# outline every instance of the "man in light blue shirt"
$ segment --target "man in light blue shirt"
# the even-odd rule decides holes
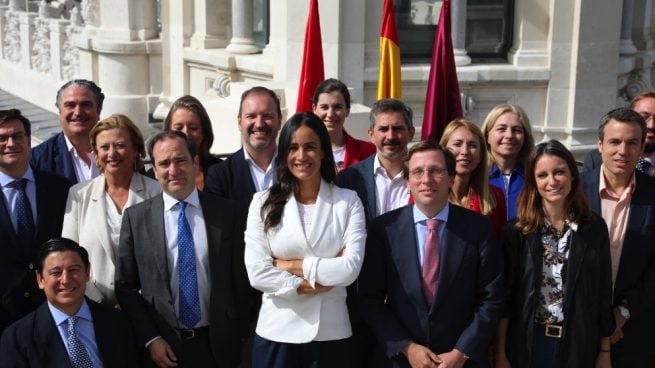
[[[87,251],[72,240],[64,238],[55,238],[44,243],[37,253],[36,278],[39,286],[45,293],[47,301],[34,311],[7,328],[0,339],[0,367],[56,367],[71,366],[75,368],[135,367],[137,362],[135,342],[131,326],[121,311],[92,301],[84,296],[86,285],[89,280],[90,266]]]

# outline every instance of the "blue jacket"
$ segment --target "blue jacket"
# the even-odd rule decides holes
[[[507,219],[510,220],[514,219],[517,215],[517,200],[523,186],[524,178],[524,168],[521,166],[516,166],[512,171],[510,178],[509,188],[505,187],[504,179],[502,173],[495,163],[493,164],[489,173],[489,183],[501,189],[504,194],[507,207]]]

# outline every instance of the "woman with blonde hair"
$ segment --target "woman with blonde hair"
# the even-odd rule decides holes
[[[464,207],[485,215],[490,218],[496,235],[500,236],[503,227],[507,219],[505,202],[503,193],[499,188],[489,185],[487,163],[487,151],[483,146],[485,141],[480,128],[468,120],[463,118],[451,121],[445,129],[439,144],[452,152],[456,160],[456,175],[451,189],[449,201],[454,204]]]
[[[534,141],[529,120],[523,109],[519,106],[507,104],[502,104],[493,108],[486,117],[482,128],[486,144],[486,148],[489,155],[489,182],[503,191],[507,208],[507,217],[509,221],[516,217],[516,203],[524,181],[524,166],[534,146]]]
[[[155,181],[139,173],[143,166],[142,158],[145,157],[145,146],[142,134],[138,128],[127,116],[118,114],[99,121],[89,133],[91,144],[99,171],[101,175],[92,180],[80,183],[70,188],[61,236],[74,240],[87,249],[91,265],[91,278],[86,289],[87,296],[96,301],[106,303],[113,306],[117,304],[114,292],[114,279],[115,259],[119,238],[123,211],[128,207],[161,193],[160,185]]]

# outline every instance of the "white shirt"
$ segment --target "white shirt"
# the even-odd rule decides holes
[[[392,178],[389,177],[385,168],[380,164],[377,156],[375,157],[373,169],[376,187],[376,203],[377,207],[376,216],[380,215],[408,204],[409,202],[410,193],[403,175],[402,170]]]
[[[28,198],[32,212],[34,224],[37,225],[36,187],[34,173],[29,165],[26,171],[21,178],[14,178],[0,171],[0,187],[2,190],[6,204],[8,204],[8,209],[14,230],[17,231],[17,216],[11,215],[16,213],[15,209],[18,196],[18,190],[8,186],[11,183],[16,180],[23,178],[27,179],[25,190],[25,192]]]
[[[243,150],[246,162],[247,162],[249,167],[251,176],[257,192],[268,189],[273,183],[275,179],[275,171],[274,164],[276,160],[277,154],[277,150],[274,154],[265,172],[256,163],[249,154],[245,148]]]
[[[209,326],[209,313],[210,281],[209,277],[210,273],[210,266],[208,254],[207,233],[204,219],[200,203],[197,189],[195,189],[184,201],[188,203],[186,210],[186,217],[192,232],[195,250],[197,279],[201,313],[201,319],[195,327]],[[167,249],[168,269],[171,277],[170,282],[170,288],[172,293],[176,315],[179,315],[179,286],[178,263],[178,237],[177,223],[179,212],[178,200],[163,192],[165,232],[167,241]],[[179,328],[187,328],[180,324]]]
[[[70,155],[72,159],[73,164],[78,182],[82,182],[90,180],[98,176],[99,172],[96,165],[95,155],[90,151],[89,156],[90,164],[87,165],[85,161],[81,158],[76,149],[71,142],[68,137],[64,135],[65,141]]]

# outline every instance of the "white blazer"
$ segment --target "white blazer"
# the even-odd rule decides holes
[[[69,191],[63,225],[62,236],[76,241],[88,251],[91,268],[91,277],[86,289],[86,296],[98,302],[105,302],[113,305],[117,303],[114,292],[114,278],[116,254],[118,245],[111,242],[106,216],[107,210],[105,196],[105,178],[103,174],[91,180],[76,184]],[[124,209],[161,193],[159,182],[135,172],[131,180],[127,203]]]
[[[288,343],[299,343],[343,339],[352,335],[346,302],[346,287],[355,281],[359,274],[364,256],[366,234],[364,209],[356,193],[322,181],[319,192],[308,237],[304,233],[297,202],[292,194],[286,204],[280,225],[265,234],[260,210],[268,195],[268,191],[255,193],[250,206],[245,237],[245,263],[251,285],[263,293],[256,332],[259,336],[272,341]],[[310,282],[333,287],[330,291],[314,295],[297,295],[297,289],[304,279],[273,267],[273,258],[289,260],[303,259],[303,277]],[[343,249],[343,256],[335,257]]]

